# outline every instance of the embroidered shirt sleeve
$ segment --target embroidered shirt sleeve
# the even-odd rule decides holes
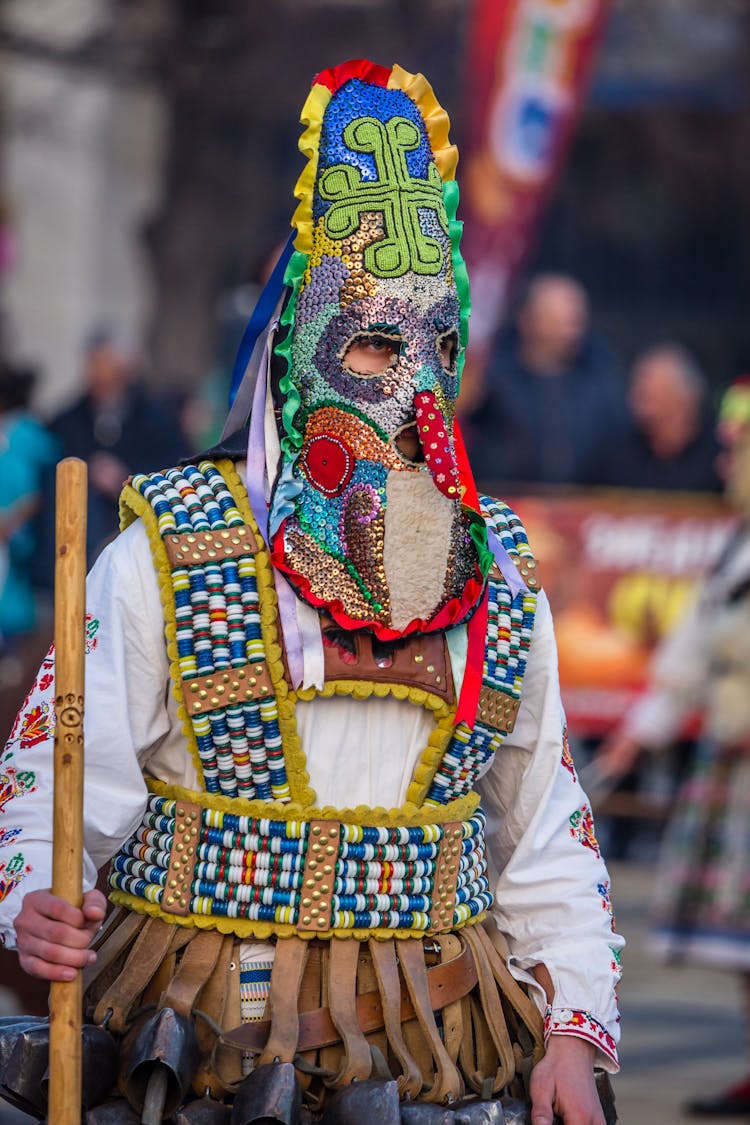
[[[516,977],[529,983],[542,1012],[547,1005],[531,972],[535,965],[545,964],[555,989],[549,1033],[576,1034],[597,1044],[600,1050],[599,1064],[610,1070],[617,1069],[616,1043],[620,1034],[615,988],[620,975],[620,954],[624,941],[614,930],[608,876],[596,839],[590,805],[580,785],[567,740],[558,684],[554,638],[548,604],[542,595],[517,724],[479,787],[488,821],[488,846],[496,871],[494,917],[511,947],[509,966]],[[586,1020],[556,1018],[559,1013],[584,1013]],[[600,1026],[605,1034],[596,1036],[591,1028]]]
[[[84,883],[87,890],[95,884],[98,867],[108,860],[138,820],[146,796],[138,760],[148,745],[165,733],[164,682],[161,667],[153,668],[157,650],[150,635],[144,636],[144,609],[139,593],[139,579],[132,569],[134,543],[139,530],[125,534],[99,558],[87,582],[86,653],[86,696],[84,716],[85,774],[84,803]],[[0,759],[0,935],[7,946],[15,945],[14,921],[26,892],[47,887],[51,884],[54,723],[54,648],[50,649],[17,717]],[[161,621],[160,613],[154,626],[147,626],[159,636]],[[134,699],[140,699],[137,715]]]

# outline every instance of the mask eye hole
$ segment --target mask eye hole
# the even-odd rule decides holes
[[[347,345],[342,357],[343,366],[350,373],[361,378],[371,378],[382,374],[395,365],[401,352],[402,340],[398,337],[377,333],[357,334]]]
[[[442,365],[445,371],[450,373],[454,373],[458,351],[458,333],[454,330],[450,330],[440,335],[437,340],[436,344]]]

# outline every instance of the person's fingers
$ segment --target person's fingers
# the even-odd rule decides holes
[[[82,906],[83,913],[87,921],[99,923],[103,920],[106,912],[106,899],[102,892],[97,889],[93,889],[84,895]]]
[[[85,924],[85,918],[82,910],[74,906],[65,900],[54,895],[49,891],[34,891],[25,897],[19,920],[35,916],[60,922],[75,928],[82,928]]]
[[[85,892],[83,896],[83,911],[87,917],[93,917],[93,913],[97,911],[102,918],[107,911],[107,900],[103,894],[94,886],[93,890]]]
[[[16,925],[17,934],[23,947],[27,948],[29,944],[41,940],[53,945],[81,950],[88,946],[90,939],[90,929],[88,925],[76,926],[41,916],[29,916],[25,919],[19,918]]]
[[[90,963],[90,952],[87,947],[81,948],[72,947],[48,941],[40,937],[27,936],[19,953],[22,965],[24,960],[43,962],[47,965],[66,966],[75,970],[83,967]]]
[[[78,972],[77,968],[44,961],[41,957],[19,955],[19,964],[24,971],[33,977],[50,981],[68,982],[74,980]]]
[[[532,1100],[531,1119],[532,1125],[553,1125],[554,1113],[553,1106],[554,1090],[555,1092],[554,1082],[551,1075],[547,1075],[543,1067],[537,1066],[532,1073],[530,1088],[531,1102]]]

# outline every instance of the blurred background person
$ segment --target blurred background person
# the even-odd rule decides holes
[[[146,390],[129,355],[111,330],[102,328],[91,335],[84,350],[82,370],[83,391],[75,401],[50,421],[50,430],[59,440],[63,456],[75,456],[87,461],[89,478],[87,549],[90,563],[119,529],[118,499],[124,481],[135,466],[146,471],[176,463],[190,451],[183,432],[180,412],[169,412],[165,405]],[[49,495],[45,521],[47,542],[52,543],[52,503]]]
[[[621,443],[608,447],[599,483],[620,487],[666,490],[702,491],[720,491],[722,483],[717,468],[719,449],[713,420],[707,408],[707,384],[699,365],[689,351],[678,343],[666,342],[652,346],[638,355],[632,364],[628,393],[630,423]]]
[[[30,411],[30,400],[35,381],[34,370],[2,363],[0,367],[0,507],[0,685],[4,688],[18,681],[23,674],[21,646],[24,638],[32,632],[36,623],[36,607],[29,566],[37,549],[37,517],[40,504],[43,474],[57,461],[58,443]]]
[[[591,330],[588,294],[572,277],[546,273],[531,280],[515,319],[501,334],[488,370],[484,402],[471,414],[472,458],[477,476],[484,481],[553,484],[595,484],[609,444],[620,440],[626,428],[626,411],[620,364],[611,348]]]
[[[678,795],[672,819],[665,835],[654,899],[653,947],[656,953],[668,961],[683,960],[734,970],[741,974],[748,1034],[750,1030],[750,378],[743,378],[726,391],[720,411],[719,436],[722,443],[727,498],[739,515],[739,524],[693,609],[658,649],[651,668],[650,689],[630,713],[622,727],[604,743],[597,758],[598,775],[614,779],[626,775],[643,750],[664,750],[678,736],[685,721],[699,709],[702,715],[702,733],[690,771]],[[750,1060],[745,1078],[724,1092],[689,1102],[687,1111],[699,1116],[750,1115]]]

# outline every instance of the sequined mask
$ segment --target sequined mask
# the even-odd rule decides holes
[[[285,572],[300,596],[347,628],[368,627],[384,639],[444,628],[467,617],[481,593],[487,568],[485,526],[475,510],[475,492],[466,463],[459,466],[455,412],[468,316],[468,286],[458,248],[456,150],[448,144],[448,121],[424,78],[358,61],[325,72],[317,77],[301,117],[308,127],[299,144],[310,160],[297,186],[296,249],[284,279],[291,290],[275,355],[287,365],[281,380],[282,456],[270,506],[274,565]]]

